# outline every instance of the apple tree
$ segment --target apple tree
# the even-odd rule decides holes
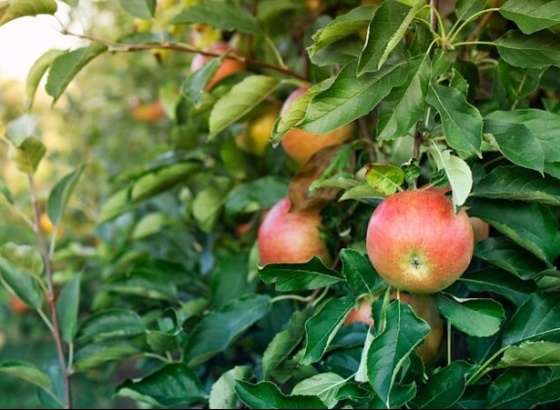
[[[109,386],[112,397],[130,399],[140,407],[267,408],[554,408],[560,403],[560,271],[560,211],[560,2],[552,0],[247,0],[125,0],[97,3],[63,0],[84,30],[52,20],[62,33],[82,39],[82,46],[69,50],[49,50],[37,60],[27,75],[25,114],[0,126],[9,158],[29,180],[29,199],[23,200],[2,185],[2,202],[35,230],[35,241],[7,241],[0,246],[0,283],[39,315],[52,338],[54,362],[0,355],[0,376],[18,377],[36,387],[40,406],[72,408],[83,400],[76,387],[90,379]],[[467,256],[456,281],[433,292],[392,286],[371,262],[366,239],[371,214],[388,198],[412,190],[434,191],[454,213],[469,216]],[[75,168],[52,185],[44,207],[56,230],[75,198],[86,193],[88,174],[99,183],[92,240],[87,249],[58,241],[39,227],[40,209],[33,176],[48,150],[36,125],[34,97],[43,86],[55,109],[84,121],[73,136],[113,159],[96,163],[95,173],[86,158],[76,158]],[[98,116],[79,107],[104,82],[110,82],[105,99],[128,101],[126,82],[143,91],[150,84],[157,95],[156,103],[133,111],[133,119],[162,138],[136,146],[134,126],[121,127],[116,115],[99,140],[92,136]],[[376,233],[375,241],[438,235],[445,223],[411,203],[403,229]],[[13,0],[0,3],[0,26],[28,16],[55,15],[59,4],[53,0]],[[289,200],[291,221],[285,226],[274,205]],[[85,94],[71,108],[60,102],[71,97],[75,86]],[[445,271],[449,255],[429,262]],[[451,241],[433,239],[427,242],[443,250]],[[113,66],[113,79],[100,75]]]

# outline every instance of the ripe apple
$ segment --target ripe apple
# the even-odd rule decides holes
[[[263,157],[268,144],[274,126],[279,116],[280,108],[277,104],[272,104],[265,109],[260,115],[248,122],[247,127],[244,131],[236,137],[236,143],[241,149],[258,157]]]
[[[319,213],[311,211],[291,212],[291,202],[287,196],[275,204],[267,213],[259,227],[257,235],[260,264],[265,265],[271,263],[303,263],[308,261],[314,256],[320,257],[323,263],[328,264],[332,261],[326,243],[321,234],[322,221]]]
[[[421,357],[426,364],[431,364],[438,356],[443,338],[444,332],[444,322],[438,311],[433,295],[399,292],[399,298],[401,302],[408,303],[418,317],[426,321],[431,328],[430,332],[426,337],[423,343],[415,349],[416,353]],[[362,322],[369,326],[373,325],[373,319],[371,316],[371,304],[379,295],[370,295],[361,301],[358,307],[350,311],[345,320],[344,325],[348,325],[354,322]],[[392,299],[396,299],[396,292],[393,292]]]
[[[206,87],[209,90],[217,83],[224,78],[230,75],[247,70],[246,69],[246,64],[242,61],[234,59],[226,58],[220,66],[212,79],[208,83]],[[210,45],[206,50],[206,51],[222,55],[228,52],[238,55],[238,51],[226,42],[222,41],[218,41]],[[191,73],[199,69],[215,57],[206,56],[202,54],[196,54],[191,61]]]
[[[313,154],[326,147],[343,143],[355,137],[357,130],[355,123],[350,123],[323,135],[313,134],[298,128],[293,128],[285,134],[281,142],[286,154],[300,164],[306,163]],[[308,87],[300,87],[292,92],[283,103],[280,115],[282,115],[293,102],[307,91]]]
[[[390,196],[381,202],[371,215],[366,236],[366,247],[369,258],[373,266],[390,286],[413,293],[434,293],[444,289],[457,280],[467,268],[473,255],[474,241],[473,229],[466,211],[462,209],[456,214],[451,199],[439,192],[432,190],[407,190]]]
[[[136,105],[130,108],[130,113],[132,117],[136,120],[140,121],[153,122],[157,122],[166,118],[166,115],[162,104],[160,100],[156,100],[148,103]]]

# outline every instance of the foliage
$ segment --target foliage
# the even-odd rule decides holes
[[[0,250],[0,284],[38,314],[4,328],[7,339],[22,324],[48,346],[38,355],[0,346],[0,380],[22,380],[27,391],[37,390],[35,407],[81,407],[85,398],[71,392],[83,389],[99,392],[101,407],[125,398],[140,407],[269,408],[543,408],[560,404],[560,329],[559,274],[560,84],[560,3],[546,0],[427,2],[423,0],[335,0],[183,1],[125,0],[88,5],[67,0],[72,10],[111,14],[113,25],[92,18],[83,36],[61,27],[63,33],[83,38],[83,47],[46,52],[29,72],[23,111],[1,111],[6,160],[27,177],[29,196],[11,191],[8,181],[0,186],[2,202],[35,237],[3,235]],[[373,269],[365,250],[365,232],[370,215],[382,199],[406,188],[449,185],[454,204],[490,224],[492,236],[476,245],[470,266],[457,282],[435,295],[438,309],[448,326],[437,361],[425,364],[415,352],[430,330],[406,303],[389,298],[392,291]],[[316,258],[304,263],[259,265],[256,238],[257,227],[266,210],[288,194],[298,209],[319,209],[324,222],[324,239],[336,257],[329,267]],[[54,112],[63,113],[80,148],[65,157],[72,164],[42,196],[35,179],[50,150],[37,119],[40,108],[36,96],[43,81]],[[298,165],[283,152],[282,139],[293,126],[315,134],[326,134],[355,121],[360,131],[352,141],[320,151],[305,164]],[[304,85],[310,89],[277,119],[262,157],[243,151],[234,140],[270,103],[280,105],[293,90]],[[13,0],[0,4],[0,25],[28,16],[56,14],[57,3],[51,0]],[[220,38],[239,49],[239,55],[222,54],[194,73],[188,69],[193,56]],[[372,303],[373,328],[361,323],[342,326],[351,309],[368,294],[385,295]],[[207,88],[220,63],[229,58],[244,60],[248,67]],[[87,220],[86,228],[58,241],[57,232],[78,214]],[[55,229],[49,233],[39,223],[42,212],[47,213]],[[129,106],[155,102],[150,111],[129,111]],[[11,313],[3,308],[0,319],[8,324]]]

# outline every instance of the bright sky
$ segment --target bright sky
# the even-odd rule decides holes
[[[25,17],[11,21],[0,27],[0,76],[4,78],[14,78],[25,82],[29,70],[38,57],[48,50],[54,48],[67,49],[77,44],[77,39],[70,36],[64,36],[57,31],[59,24],[55,17],[46,15],[41,15],[34,17]],[[68,6],[59,1],[56,16],[63,21],[67,21]]]

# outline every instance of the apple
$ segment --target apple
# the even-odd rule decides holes
[[[280,108],[277,104],[271,104],[259,115],[249,121],[245,130],[236,137],[236,143],[241,149],[258,157],[263,157],[266,149],[269,144],[270,137],[274,126],[279,116]]]
[[[435,293],[446,288],[458,279],[468,267],[472,258],[474,245],[474,232],[466,211],[462,209],[456,214],[452,200],[443,194],[433,190],[414,190],[401,191],[386,198],[377,206],[369,220],[366,236],[366,249],[371,263],[383,279],[393,287],[413,293]]]
[[[287,155],[301,165],[307,162],[313,154],[326,147],[340,144],[350,140],[356,136],[357,128],[356,123],[350,123],[323,135],[313,134],[298,128],[293,128],[287,132],[281,141],[281,143]],[[293,102],[307,91],[309,87],[300,87],[293,91],[284,102],[281,109],[280,115],[282,115]]]
[[[12,312],[18,315],[21,315],[31,310],[31,308],[29,308],[25,302],[24,302],[18,297],[14,295],[10,295],[9,304],[10,308]]]
[[[474,239],[475,244],[488,238],[490,230],[489,224],[485,221],[477,217],[470,217],[469,219],[471,223],[473,229]]]
[[[247,70],[245,62],[230,58],[226,58],[220,66],[212,79],[208,83],[206,87],[209,90],[217,83],[224,78],[230,75]],[[222,55],[228,52],[231,54],[238,55],[238,51],[226,42],[222,41],[219,41],[211,44],[205,51]],[[196,54],[191,61],[191,72],[196,71],[209,62],[213,57],[200,54]]]
[[[431,329],[424,342],[415,349],[416,353],[421,357],[426,364],[431,364],[438,356],[442,342],[444,333],[444,322],[438,311],[434,296],[426,294],[416,294],[399,292],[399,298],[401,302],[409,304],[417,316],[427,322]],[[362,322],[369,326],[375,324],[371,315],[371,305],[374,300],[378,298],[378,295],[369,295],[360,301],[358,307],[351,310],[347,316],[343,325],[348,325],[354,322]],[[392,299],[396,298],[396,292],[393,292]]]
[[[326,264],[331,263],[331,256],[325,241],[321,234],[322,222],[320,214],[314,211],[291,212],[291,202],[287,196],[276,203],[266,214],[259,227],[257,237],[260,261],[262,265],[273,263],[303,263],[309,261],[312,257],[317,256]]]
[[[130,108],[130,113],[132,117],[136,120],[140,121],[153,122],[157,122],[166,118],[166,115],[162,104],[160,100],[155,100],[155,101],[143,104],[135,105]]]

